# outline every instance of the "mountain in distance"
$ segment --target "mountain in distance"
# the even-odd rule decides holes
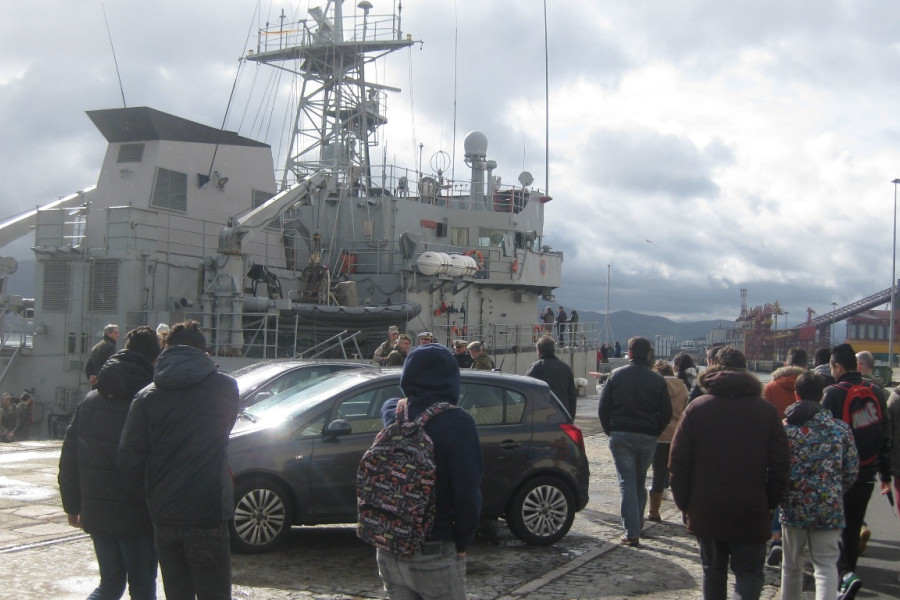
[[[708,334],[712,329],[733,327],[735,322],[727,320],[713,320],[690,322],[676,322],[665,317],[640,314],[627,310],[620,310],[609,314],[609,325],[611,342],[618,340],[624,348],[628,339],[635,336],[642,336],[653,342],[658,334],[665,337],[672,336],[678,341],[698,339],[705,340]],[[606,314],[592,311],[579,311],[579,321],[584,322],[595,322],[600,333],[599,342],[605,342]]]

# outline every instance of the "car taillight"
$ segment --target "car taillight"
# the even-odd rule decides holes
[[[584,448],[584,444],[583,435],[581,429],[573,424],[567,424],[565,423],[560,425],[560,428],[583,450]]]

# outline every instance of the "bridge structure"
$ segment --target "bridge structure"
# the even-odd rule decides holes
[[[736,322],[733,343],[743,348],[748,358],[760,360],[781,360],[787,348],[797,346],[803,347],[812,355],[816,348],[833,346],[831,333],[832,325],[891,302],[891,287],[813,318],[815,312],[812,308],[807,309],[807,320],[792,327],[778,328],[778,316],[785,314],[778,302],[767,304],[750,309],[746,308],[746,290],[742,290],[743,301],[741,315]]]

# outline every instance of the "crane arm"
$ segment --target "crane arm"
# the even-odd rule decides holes
[[[219,252],[226,254],[240,254],[242,241],[248,238],[275,218],[289,206],[300,202],[317,190],[325,187],[330,177],[323,169],[311,174],[282,192],[276,195],[261,205],[242,216],[229,219],[229,225],[224,228],[220,235],[219,242]]]

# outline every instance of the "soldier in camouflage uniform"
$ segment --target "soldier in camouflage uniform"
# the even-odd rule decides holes
[[[384,366],[390,353],[394,348],[400,334],[397,326],[393,325],[389,327],[388,332],[389,338],[378,346],[373,356],[373,363]]]
[[[402,366],[404,363],[411,346],[411,339],[405,334],[399,334],[396,345],[387,357],[385,365],[389,367],[396,366]]]
[[[487,370],[493,370],[494,366],[492,361],[485,352],[482,343],[475,341],[467,345],[468,351],[473,360],[472,369]]]

